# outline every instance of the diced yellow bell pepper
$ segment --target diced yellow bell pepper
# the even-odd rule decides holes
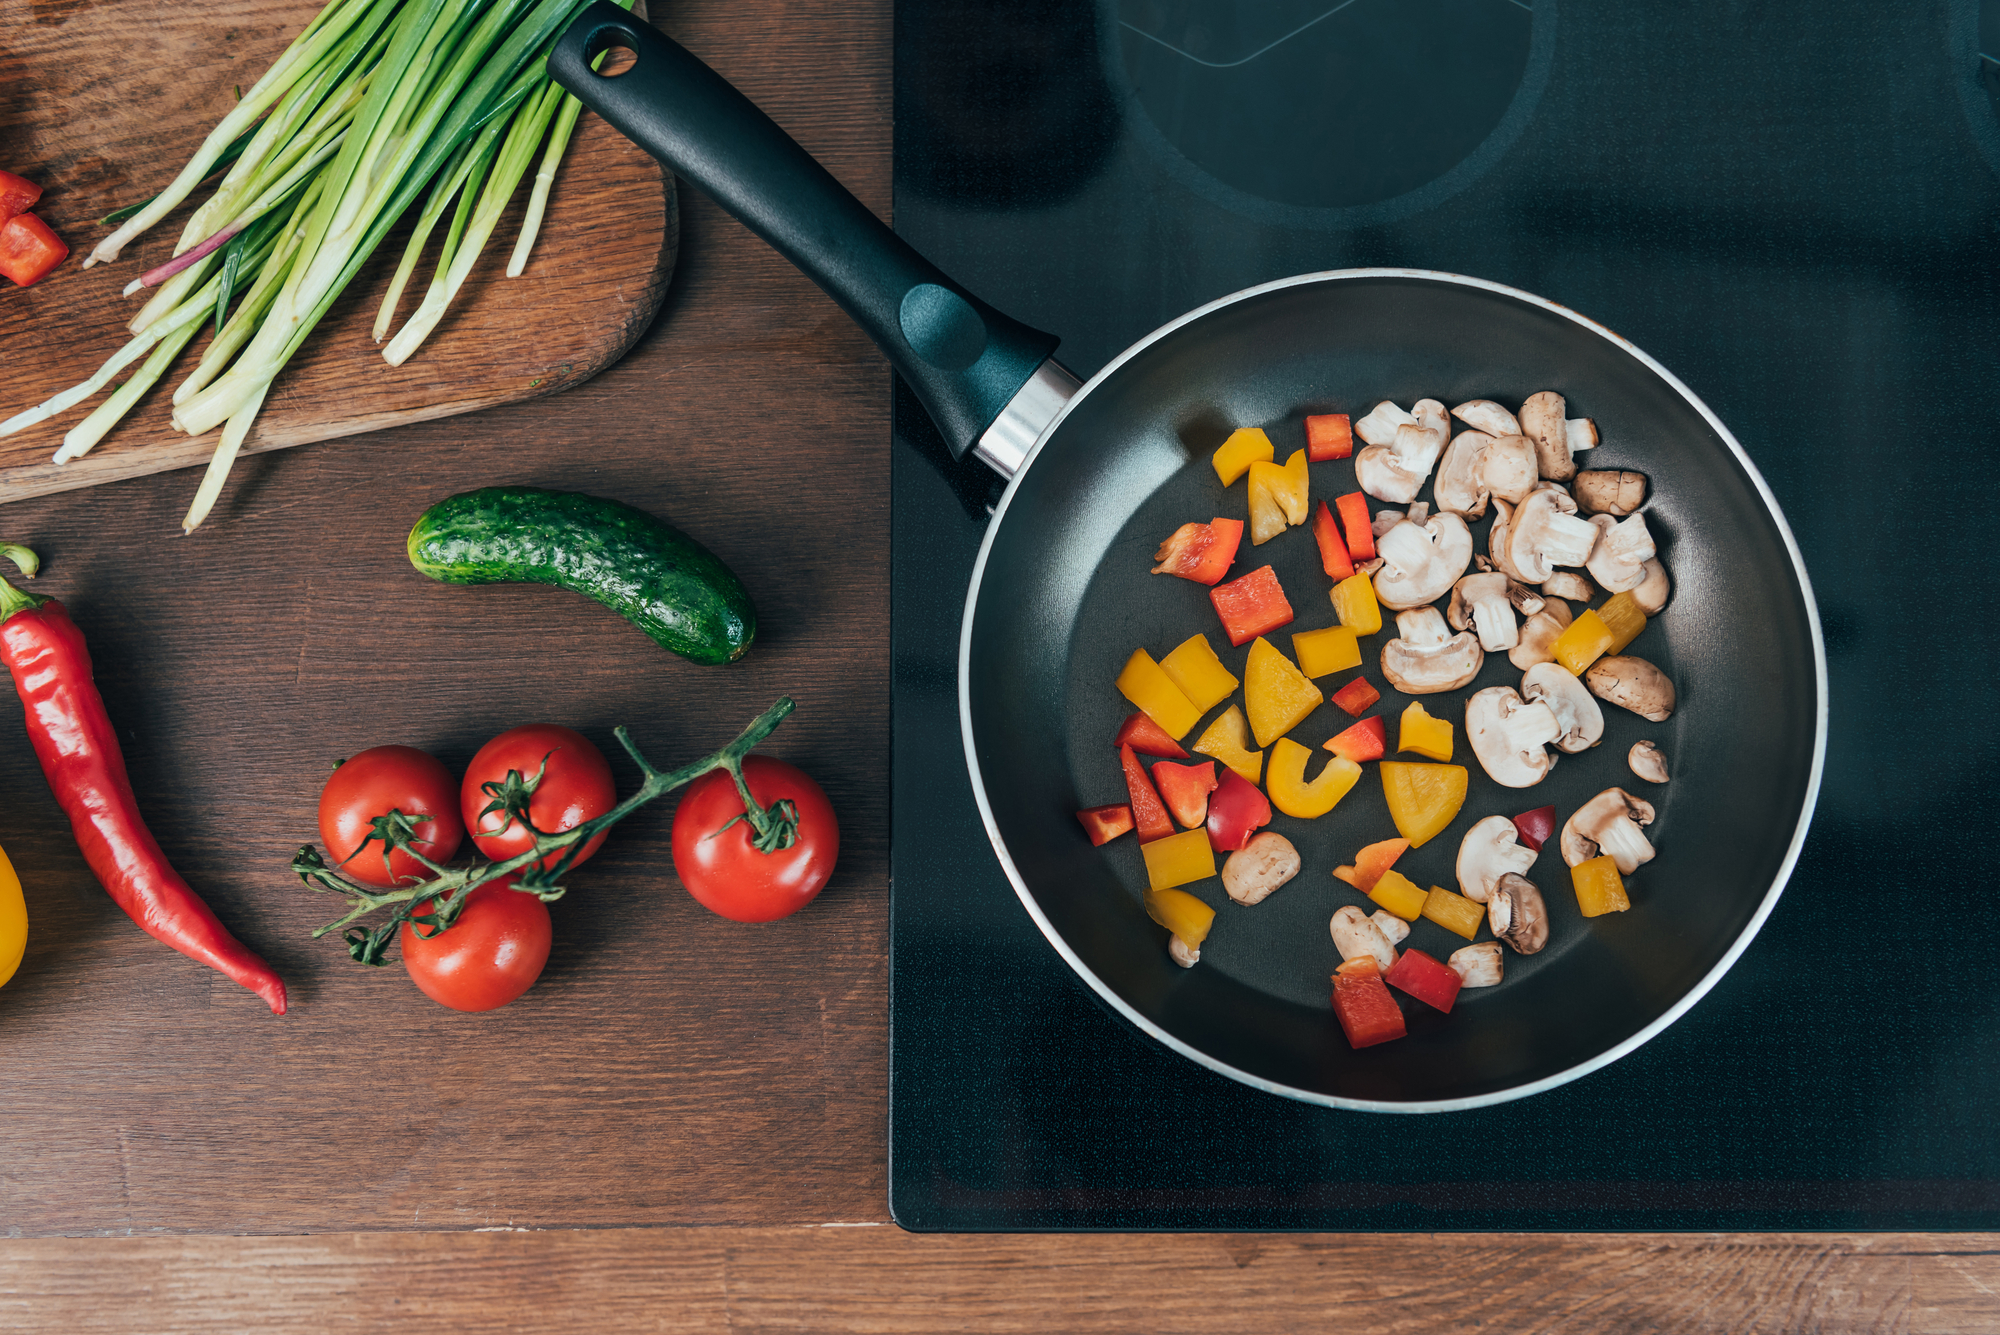
[[[1412,702],[1401,715],[1397,753],[1414,752],[1440,762],[1450,762],[1453,753],[1454,729],[1451,720],[1430,716],[1420,702]]]
[[[1155,922],[1193,947],[1199,947],[1205,940],[1212,926],[1216,911],[1196,897],[1177,888],[1147,891],[1143,900],[1147,914]]]
[[[1594,609],[1586,609],[1575,617],[1571,624],[1551,644],[1550,651],[1555,661],[1575,675],[1580,675],[1605,653],[1616,637]]]
[[[1141,846],[1151,888],[1156,891],[1201,880],[1216,875],[1214,852],[1205,828],[1197,828],[1155,840]],[[1188,938],[1191,944],[1198,944],[1198,938]]]
[[[1605,654],[1620,654],[1647,626],[1647,616],[1628,590],[1615,594],[1601,607],[1594,610],[1613,636]]]
[[[1177,740],[1186,734],[1203,714],[1143,648],[1135,651],[1116,680],[1117,689],[1132,703],[1148,715],[1170,736]]]
[[[1475,937],[1487,913],[1484,905],[1459,894],[1434,886],[1429,891],[1421,915],[1470,941]]]
[[[1296,451],[1282,468],[1269,460],[1254,461],[1249,466],[1248,502],[1253,545],[1259,545],[1282,532],[1287,527],[1304,523],[1309,514],[1309,478],[1306,452]]]
[[[1337,755],[1330,759],[1318,778],[1309,783],[1305,781],[1305,769],[1312,750],[1287,738],[1279,738],[1272,747],[1267,786],[1267,792],[1272,805],[1287,815],[1308,819],[1325,815],[1358,783],[1362,771],[1358,764]]]
[[[1342,625],[1295,633],[1291,639],[1300,670],[1309,678],[1316,678],[1338,671],[1361,666],[1362,661],[1357,632],[1351,627]]]
[[[1225,668],[1203,634],[1197,634],[1180,645],[1160,661],[1161,668],[1201,714],[1231,695],[1239,680]]]
[[[1325,696],[1285,655],[1260,636],[1252,644],[1246,660],[1244,691],[1247,717],[1259,746],[1266,746],[1298,724],[1323,702]]]
[[[1366,574],[1359,573],[1336,584],[1331,592],[1332,603],[1341,625],[1352,628],[1358,635],[1370,635],[1380,632],[1383,623],[1380,605],[1376,597],[1371,577]]]
[[[1607,854],[1586,861],[1572,867],[1572,878],[1581,914],[1586,918],[1629,909],[1630,901],[1613,857]]]
[[[1221,447],[1216,450],[1211,461],[1223,485],[1227,487],[1243,476],[1253,462],[1274,460],[1275,450],[1266,433],[1259,428],[1244,428],[1234,431]]]
[[[1467,794],[1469,776],[1465,766],[1384,761],[1379,764],[1387,803],[1398,832],[1416,848],[1444,830],[1458,814]]]
[[[1414,921],[1421,915],[1428,897],[1426,892],[1400,873],[1392,869],[1384,872],[1367,893],[1374,902],[1392,914],[1408,921]]]
[[[1248,750],[1249,730],[1242,709],[1234,705],[1216,718],[1193,745],[1193,750],[1217,759],[1251,784],[1258,784],[1261,778],[1264,758],[1261,750]]]

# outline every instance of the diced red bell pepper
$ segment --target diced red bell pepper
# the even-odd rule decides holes
[[[1186,760],[1189,754],[1156,722],[1141,711],[1129,716],[1121,727],[1114,741],[1114,746],[1130,746],[1135,752],[1159,758]]]
[[[1347,548],[1351,558],[1356,561],[1372,560],[1377,555],[1366,495],[1359,491],[1338,497],[1335,502],[1345,533]]]
[[[1553,833],[1555,828],[1555,810],[1552,805],[1514,816],[1512,820],[1517,830],[1519,841],[1523,846],[1538,852]]]
[[[1131,807],[1126,804],[1112,804],[1076,811],[1077,816],[1093,845],[1100,846],[1135,828]]]
[[[1373,956],[1361,956],[1342,965],[1332,979],[1332,1008],[1351,1046],[1359,1049],[1406,1036],[1407,1031],[1401,1011],[1385,986]]]
[[[1349,760],[1357,763],[1368,760],[1380,760],[1386,752],[1386,726],[1383,716],[1372,716],[1351,726],[1325,743],[1325,748]]]
[[[1208,805],[1206,823],[1210,844],[1216,851],[1231,852],[1242,850],[1257,829],[1269,824],[1272,818],[1272,809],[1266,796],[1258,787],[1232,770],[1225,767]]]
[[[1153,765],[1152,778],[1162,799],[1174,817],[1183,828],[1192,830],[1203,825],[1206,819],[1210,795],[1218,786],[1213,759],[1197,764],[1182,765],[1164,762]]]
[[[1357,717],[1380,700],[1380,693],[1364,678],[1357,678],[1330,696],[1332,703],[1353,717]]]
[[[42,194],[41,186],[6,171],[0,171],[0,224],[32,208]]]
[[[1120,747],[1121,761],[1127,783],[1131,809],[1139,842],[1143,844],[1173,835],[1175,828],[1162,801],[1130,745]]]
[[[1226,584],[1216,586],[1210,590],[1211,600],[1232,645],[1239,646],[1292,622],[1294,614],[1272,567],[1267,565]]]
[[[1456,971],[1420,950],[1405,948],[1385,976],[1387,983],[1442,1012],[1449,1013],[1462,984],[1462,979]]]
[[[0,273],[22,287],[30,286],[59,265],[69,253],[68,249],[35,214],[20,214],[0,225]]]
[[[1161,563],[1153,568],[1152,573],[1173,575],[1211,586],[1218,583],[1233,562],[1243,534],[1244,521],[1217,517],[1208,524],[1192,523],[1181,525],[1157,550],[1153,559]]]
[[[1331,578],[1337,581],[1349,578],[1354,574],[1354,566],[1336,521],[1326,502],[1321,500],[1312,523],[1312,531],[1319,548],[1324,571]]]
[[[1321,462],[1350,457],[1352,450],[1352,435],[1349,415],[1344,414],[1307,415],[1305,422],[1308,445],[1308,458],[1310,462]]]

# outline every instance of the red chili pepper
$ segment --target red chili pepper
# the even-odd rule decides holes
[[[59,602],[22,593],[0,579],[0,656],[10,671],[26,712],[27,732],[52,792],[72,823],[74,835],[86,861],[115,902],[149,934],[258,994],[276,1015],[286,1012],[284,983],[266,963],[236,940],[170,865],[141,818],[116,737],[95,684],[84,638]]]
[[[1324,572],[1331,578],[1337,581],[1349,578],[1355,573],[1350,555],[1340,533],[1338,525],[1326,502],[1322,500],[1319,504],[1312,523],[1312,531],[1319,548]]]
[[[6,171],[0,171],[0,224],[32,208],[42,194],[41,186]]]
[[[1137,752],[1158,758],[1186,760],[1189,754],[1157,723],[1141,711],[1128,716],[1114,740],[1116,746],[1130,746]]]
[[[1176,831],[1166,808],[1130,745],[1120,747],[1121,760],[1128,788],[1128,795],[1139,842],[1143,844],[1173,835]]]
[[[1373,537],[1372,524],[1365,494],[1360,491],[1339,496],[1335,503],[1344,527],[1348,552],[1353,560],[1364,561],[1373,559],[1377,553]]]
[[[1352,435],[1349,415],[1345,414],[1308,415],[1305,419],[1309,462],[1320,462],[1351,457],[1352,449]]]
[[[36,214],[19,214],[0,225],[0,273],[22,287],[30,286],[58,266],[69,253],[68,249]]]

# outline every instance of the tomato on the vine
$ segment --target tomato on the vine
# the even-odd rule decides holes
[[[434,874],[402,848],[386,854],[380,839],[363,847],[376,819],[397,810],[410,817],[425,817],[415,822],[411,846],[434,862],[444,863],[456,853],[464,835],[455,782],[444,765],[426,752],[400,744],[368,748],[338,765],[322,791],[318,812],[320,834],[330,859],[344,875],[370,886],[387,887],[428,879]]]
[[[521,996],[539,977],[550,953],[552,934],[549,910],[537,896],[510,888],[515,878],[510,876],[475,887],[460,914],[446,931],[407,922],[400,928],[400,945],[407,972],[418,988],[440,1004],[464,1012],[479,1012],[501,1007]],[[431,900],[418,904],[417,913],[431,913]]]
[[[460,790],[460,812],[477,848],[486,858],[500,863],[531,850],[534,835],[503,810],[486,810],[496,799],[483,785],[504,785],[510,770],[530,781],[541,775],[527,807],[529,820],[542,834],[562,833],[611,810],[617,803],[615,784],[608,762],[589,740],[569,728],[548,724],[518,726],[490,740],[472,759]],[[581,865],[601,846],[607,832],[599,832],[583,844],[571,866]],[[563,856],[561,850],[544,857],[541,866],[552,866]]]
[[[756,849],[754,831],[732,777],[725,769],[712,770],[690,784],[677,807],[672,829],[672,852],[676,871],[689,892],[702,904],[722,916],[741,922],[763,922],[785,917],[812,901],[827,882],[837,859],[840,833],[830,804],[819,785],[795,766],[754,753],[743,760],[743,771],[753,798],[765,809],[787,800],[795,807],[798,833],[789,847],[766,853]]]

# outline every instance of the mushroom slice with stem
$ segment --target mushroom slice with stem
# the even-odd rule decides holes
[[[1505,499],[1511,504],[1517,504],[1533,490],[1540,480],[1534,444],[1528,437],[1517,435],[1493,436],[1481,455],[1480,478],[1492,495]]]
[[[1573,813],[1562,829],[1559,846],[1566,862],[1572,867],[1604,854],[1612,856],[1619,872],[1626,876],[1655,856],[1655,851],[1639,827],[1652,823],[1656,811],[1650,803],[1630,795],[1623,788],[1605,789]]]
[[[1647,480],[1644,474],[1627,470],[1582,470],[1573,481],[1573,491],[1581,512],[1587,514],[1604,513],[1623,518],[1637,511],[1644,502]]]
[[[1666,606],[1671,594],[1671,582],[1663,564],[1657,556],[1644,564],[1645,578],[1642,583],[1629,591],[1634,601],[1649,617],[1659,614]]]
[[[1495,815],[1476,822],[1462,840],[1456,863],[1456,874],[1464,897],[1482,903],[1488,902],[1493,888],[1505,874],[1524,874],[1536,861],[1538,853],[1519,844],[1518,830],[1509,818]]]
[[[1495,936],[1519,953],[1526,954],[1538,953],[1546,945],[1549,931],[1546,907],[1538,888],[1523,876],[1511,873],[1501,877],[1487,903],[1488,924]]]
[[[1491,491],[1482,477],[1485,453],[1494,438],[1481,431],[1468,430],[1453,438],[1438,465],[1434,485],[1434,493],[1440,510],[1454,512],[1469,520],[1484,517]]]
[[[1534,442],[1539,473],[1544,480],[1566,481],[1575,476],[1577,469],[1572,457],[1565,417],[1566,406],[1563,396],[1552,391],[1543,391],[1530,396],[1518,414],[1523,434]]]
[[[1595,598],[1597,590],[1586,576],[1576,570],[1557,570],[1541,583],[1541,591],[1544,595],[1587,604]]]
[[[1451,409],[1451,414],[1476,430],[1491,436],[1518,436],[1522,432],[1516,416],[1499,403],[1489,400],[1472,400]]]
[[[1169,937],[1168,952],[1173,962],[1183,968],[1191,968],[1200,960],[1200,950],[1177,935]]]
[[[1573,458],[1576,453],[1595,448],[1600,442],[1600,437],[1593,419],[1585,418],[1565,419],[1564,426],[1566,444]]]
[[[1598,536],[1586,562],[1590,574],[1607,592],[1615,593],[1635,588],[1645,581],[1647,574],[1643,563],[1656,557],[1656,549],[1642,513],[1621,520],[1599,513],[1588,520],[1598,530]]]
[[[1224,864],[1221,877],[1225,891],[1234,902],[1247,906],[1256,905],[1297,875],[1303,863],[1295,847],[1284,835],[1271,831],[1264,831],[1254,836],[1239,850],[1232,852]]]
[[[1448,966],[1459,975],[1462,988],[1474,988],[1496,986],[1502,981],[1504,970],[1501,950],[1498,942],[1481,942],[1462,947],[1452,953],[1447,962]]]
[[[1509,660],[1515,666],[1524,670],[1539,664],[1553,661],[1552,645],[1571,622],[1574,614],[1561,598],[1548,597],[1540,611],[1525,618],[1520,631],[1519,643],[1509,653]]]
[[[1476,631],[1482,649],[1492,653],[1512,649],[1519,642],[1519,627],[1509,589],[1513,582],[1500,570],[1464,575],[1454,584],[1447,612],[1447,620],[1453,629],[1461,631],[1472,629]]]
[[[1398,426],[1390,444],[1370,444],[1355,453],[1354,466],[1357,483],[1365,493],[1383,501],[1406,504],[1413,501],[1445,447],[1449,426],[1442,403],[1426,398],[1414,404],[1411,423]]]
[[[1365,445],[1392,445],[1398,428],[1405,425],[1414,425],[1417,419],[1391,401],[1381,401],[1367,414],[1353,422],[1353,434],[1360,437]]]
[[[1376,551],[1385,564],[1373,577],[1376,599],[1394,611],[1430,604],[1446,593],[1471,564],[1473,540],[1465,521],[1454,513],[1441,512],[1420,525],[1406,519],[1379,536]]]
[[[1664,757],[1652,740],[1642,740],[1635,743],[1628,752],[1628,765],[1635,775],[1649,783],[1662,784],[1668,782],[1669,776]]]
[[[1369,921],[1374,924],[1391,946],[1399,945],[1410,934],[1410,923],[1383,909],[1378,909],[1368,915]]]
[[[1533,589],[1514,580],[1510,577],[1507,584],[1507,594],[1511,605],[1521,617],[1531,616],[1541,611],[1547,600]]]
[[[1395,964],[1396,950],[1380,930],[1360,908],[1348,904],[1335,911],[1330,922],[1330,934],[1343,961],[1367,955],[1373,956],[1385,974]]]
[[[1465,724],[1467,739],[1483,768],[1495,782],[1510,788],[1526,788],[1542,781],[1556,761],[1544,748],[1562,734],[1561,726],[1545,702],[1525,703],[1512,687],[1489,687],[1474,694],[1467,702]]]
[[[1452,636],[1441,613],[1435,607],[1423,606],[1400,612],[1396,618],[1398,636],[1383,647],[1381,662],[1383,675],[1394,688],[1409,695],[1427,694],[1456,689],[1472,681],[1483,663],[1484,653],[1476,636],[1470,630]]]
[[[1520,692],[1527,700],[1546,703],[1564,731],[1553,744],[1565,753],[1579,753],[1598,745],[1603,738],[1604,720],[1596,700],[1580,681],[1565,668],[1552,661],[1529,667],[1524,676]]]
[[[1516,508],[1510,522],[1507,543],[1507,558],[1523,583],[1539,584],[1548,579],[1558,566],[1583,567],[1598,539],[1598,530],[1588,521],[1577,517],[1575,503],[1566,490],[1554,485],[1539,486]]]
[[[1583,679],[1589,690],[1599,698],[1637,713],[1651,722],[1662,722],[1672,714],[1676,701],[1675,689],[1670,679],[1653,664],[1637,657],[1613,655],[1600,658],[1587,669]]]

